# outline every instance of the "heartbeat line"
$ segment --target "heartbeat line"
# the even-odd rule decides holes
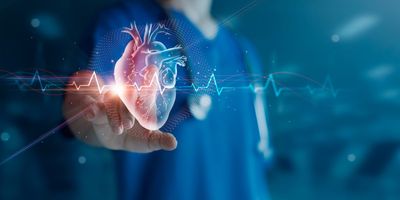
[[[51,87],[57,87],[57,84],[49,83],[48,83],[44,85],[41,77],[38,70],[36,70],[29,84],[29,86],[34,86],[34,85],[37,81],[40,87],[41,92],[45,92]],[[24,79],[22,77],[18,76],[17,77],[17,83],[19,83],[20,79]],[[20,84],[17,85],[21,86],[22,85]],[[23,85],[27,85],[25,84],[21,84]]]
[[[323,87],[317,88],[313,88],[310,86],[309,85],[306,87],[309,92],[312,96],[314,94],[319,90],[328,91],[333,97],[337,97],[339,90],[334,87],[330,77],[329,75],[325,80],[322,86]]]
[[[274,78],[273,74],[270,74],[267,80],[264,85],[260,87],[253,84],[251,84],[247,87],[249,88],[254,92],[256,92],[260,90],[267,90],[270,85],[272,87],[274,94],[276,97],[280,96],[283,91],[289,91],[293,90],[292,88],[284,87],[278,87]],[[305,89],[311,94],[309,95],[313,95],[319,91],[328,92],[335,98],[338,94],[339,90],[335,89],[331,80],[330,76],[328,76],[320,87],[314,87],[314,88],[309,85],[305,87],[299,89]]]
[[[21,79],[27,79],[20,76],[16,76],[15,79],[17,79],[17,83],[18,85],[28,85],[32,87],[36,84],[34,83],[38,83],[40,91],[44,93],[44,92],[52,90],[64,90],[64,88],[59,86],[58,84],[50,83],[45,84],[38,70],[37,69],[29,82],[29,84],[24,83],[20,84],[18,84],[19,83]],[[95,85],[97,90],[100,94],[107,90],[108,89],[115,87],[115,85],[105,84],[101,85],[97,76],[96,72],[93,72],[88,81],[87,84],[77,84],[75,80],[73,82],[69,84],[65,84],[65,86],[70,86],[74,87],[77,91],[82,90],[80,89],[91,87],[94,83]],[[158,75],[156,74],[155,74],[148,85],[141,85],[136,83],[129,85],[123,85],[126,87],[133,87],[140,91],[146,88],[150,88],[155,84],[157,87],[158,91],[162,94],[165,90],[162,86],[159,81]],[[58,87],[54,89],[51,88],[54,87]]]
[[[246,86],[219,86],[215,73],[212,73],[209,78],[206,85],[202,86],[192,83],[188,86],[176,86],[177,89],[193,89],[195,93],[204,90],[209,90],[214,88],[218,96],[222,95],[223,92],[227,90],[248,89],[255,93],[267,90],[271,88],[275,96],[278,97],[285,91],[289,92],[295,90],[295,89],[304,90],[310,94],[310,95],[314,95],[320,92],[330,93],[329,94],[334,97],[337,97],[339,90],[335,88],[329,75],[321,85],[314,81],[317,86],[306,85],[305,87],[296,88],[288,87],[280,87],[275,80],[274,74],[269,74],[266,79],[264,84],[259,84],[251,83]],[[108,84],[100,84],[99,80],[95,71],[91,75],[87,84],[78,84],[74,81],[69,84],[64,84],[67,86],[71,86],[78,91],[84,88],[89,88],[94,85],[96,89],[100,94],[112,88],[116,85]],[[43,79],[40,75],[39,71],[36,70],[34,74],[29,81],[29,86],[33,86],[38,83],[40,91],[42,92],[58,90],[65,90],[64,87],[54,83],[47,83],[45,84]],[[158,75],[155,74],[148,85],[141,85],[136,83],[129,85],[122,85],[127,88],[131,87],[136,89],[139,91],[156,86],[158,90],[162,95],[166,88],[162,87],[162,84],[160,84]],[[16,76],[17,81],[20,81],[21,77],[20,76]]]
[[[96,72],[93,72],[87,84],[79,85],[74,81],[70,84],[66,84],[69,85],[73,86],[77,89],[75,90],[79,90],[83,87],[90,87],[93,83],[94,82],[98,91],[100,94],[104,92],[108,88],[112,88],[116,86],[117,85],[110,85],[104,84],[102,87],[100,84],[97,77]],[[135,88],[139,91],[140,91],[147,88],[152,88],[154,85],[157,86],[157,91],[159,91],[161,95],[163,94],[166,89],[166,88],[162,86],[163,85],[159,82],[159,78],[157,74],[156,74],[154,75],[153,75],[149,84],[147,85],[141,85],[135,82],[135,83],[128,85],[121,85],[126,88],[124,89],[131,87]]]
[[[181,86],[176,89],[190,88],[197,92],[201,90],[208,90],[214,87],[218,95],[221,95],[225,90],[232,89],[248,89],[255,93],[266,90],[271,87],[273,92],[276,97],[280,96],[285,91],[290,91],[294,88],[284,87],[279,87],[274,77],[274,74],[269,74],[264,84],[258,84],[252,83],[246,86],[239,87],[225,86],[219,86],[217,79],[214,73],[212,73],[209,78],[205,86],[199,86],[193,83],[188,86]],[[21,154],[48,137],[55,134],[69,123],[81,117],[86,112],[89,107],[87,107],[79,113],[42,135],[38,138],[4,159],[0,161],[0,166],[1,166]],[[36,82],[40,87],[40,91],[44,93],[49,90],[53,90],[52,87],[58,87],[54,90],[60,90],[64,91],[63,85],[52,83],[44,84],[44,79],[55,79],[59,81],[63,78],[69,78],[67,77],[59,77],[45,78],[41,77],[39,72],[37,69],[32,77],[23,77],[7,71],[8,75],[12,75],[15,77],[10,79],[16,79],[17,85],[22,80],[28,79],[27,83],[21,83],[24,85],[34,86]],[[319,87],[313,87],[310,85],[299,89],[305,89],[309,94],[313,95],[320,91],[328,92],[335,98],[338,94],[339,90],[334,88],[333,84],[329,76],[325,79],[324,83],[320,84],[307,77],[297,74],[289,73],[285,74],[290,74],[307,79],[317,85]],[[78,84],[74,81],[68,85],[73,87],[78,91],[84,88],[88,88],[95,84],[95,88],[99,93],[103,93],[107,88],[116,86],[114,85],[101,85],[95,71],[91,75],[87,84]],[[155,84],[156,84],[161,94],[166,90],[162,88],[156,73],[152,78],[148,85],[139,86],[138,84],[126,85],[128,87],[133,87],[140,91],[145,88],[151,88]],[[4,77],[5,76],[1,76],[0,79]]]
[[[264,85],[260,86],[256,86],[254,83],[250,83],[248,86],[238,87],[233,87],[219,86],[216,79],[214,72],[210,77],[206,85],[204,86],[197,86],[193,83],[189,86],[181,86],[182,88],[186,87],[191,87],[196,93],[200,90],[208,90],[213,85],[218,95],[220,96],[224,90],[229,89],[249,89],[255,93],[259,91],[267,90],[271,86],[273,91],[276,97],[279,97],[283,91],[292,91],[293,89],[294,88],[282,87],[278,87],[274,78],[273,74],[270,74],[267,79]],[[324,82],[320,87],[313,87],[309,85],[305,87],[299,89],[305,89],[312,95],[313,95],[319,91],[328,91],[335,98],[338,94],[339,90],[335,89],[332,82],[330,77],[328,76]]]

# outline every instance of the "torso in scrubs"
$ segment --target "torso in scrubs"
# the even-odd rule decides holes
[[[184,48],[184,54],[188,58],[187,66],[178,68],[177,93],[176,101],[168,121],[161,129],[172,133],[176,136],[178,143],[177,149],[170,152],[160,151],[147,154],[140,154],[124,152],[116,152],[117,173],[119,194],[121,199],[171,199],[175,200],[200,199],[267,199],[266,173],[263,157],[257,149],[259,137],[253,103],[254,99],[253,93],[249,90],[239,88],[251,84],[245,74],[249,73],[246,67],[245,55],[254,53],[249,49],[245,49],[241,44],[240,39],[224,27],[220,27],[214,39],[206,39],[198,29],[182,14],[176,11],[166,12],[153,1],[131,1],[124,2],[117,6],[102,13],[94,35],[95,52],[91,67],[111,81],[114,63],[121,55],[130,37],[120,31],[134,21],[140,26],[149,23],[155,23],[169,19],[175,20],[174,31],[177,37],[171,41],[165,41],[168,47],[179,42]],[[211,97],[211,106],[204,119],[200,120],[190,108],[193,99],[199,99],[205,95]],[[206,86],[213,73],[217,79],[217,85],[213,80],[208,88],[198,90],[190,89],[191,83],[200,86]],[[221,91],[221,87],[228,87]]]

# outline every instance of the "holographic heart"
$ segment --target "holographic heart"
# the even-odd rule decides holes
[[[170,35],[169,29],[165,26],[161,24],[154,25],[152,24],[145,26],[143,37],[141,36],[136,24],[130,26],[130,28],[126,28],[122,31],[131,35],[132,39],[127,45],[121,58],[117,61],[114,71],[114,76],[116,85],[123,90],[119,94],[121,99],[130,112],[143,127],[152,130],[156,130],[162,127],[167,120],[170,112],[175,101],[176,93],[176,88],[177,66],[185,66],[186,57],[182,55],[182,47],[176,46],[168,48],[161,42],[156,39],[159,34]]]

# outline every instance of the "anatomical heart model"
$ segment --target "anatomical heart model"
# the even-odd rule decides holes
[[[130,34],[132,39],[127,45],[122,56],[115,65],[114,76],[117,86],[122,89],[119,95],[121,99],[130,112],[143,127],[152,130],[158,129],[164,125],[168,118],[170,112],[175,101],[176,95],[176,88],[175,88],[177,73],[177,66],[185,66],[186,57],[182,55],[182,47],[178,46],[168,48],[161,42],[156,40],[159,34],[170,34],[168,28],[161,24],[153,25],[146,25],[142,36],[135,24],[129,28],[125,28],[123,32]]]

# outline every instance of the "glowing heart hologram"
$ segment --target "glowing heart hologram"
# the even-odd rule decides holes
[[[143,35],[142,37],[135,23],[128,28],[126,28],[122,31],[131,35],[132,39],[126,46],[122,56],[117,62],[114,69],[114,76],[117,87],[124,89],[119,94],[121,99],[130,112],[143,127],[152,130],[156,130],[162,127],[166,122],[175,101],[176,95],[176,88],[177,66],[185,66],[186,58],[182,53],[182,46],[176,46],[168,48],[162,42],[157,40],[157,35],[162,34],[170,35],[168,28],[162,24],[151,24],[145,26]]]

